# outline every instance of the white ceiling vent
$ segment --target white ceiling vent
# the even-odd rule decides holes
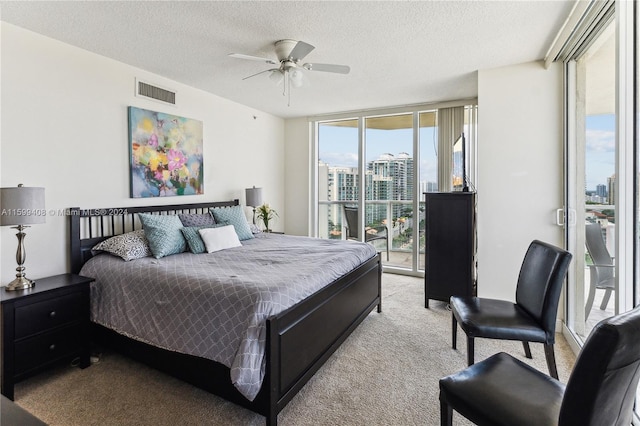
[[[136,79],[136,96],[150,99],[175,106],[176,104],[176,92]]]

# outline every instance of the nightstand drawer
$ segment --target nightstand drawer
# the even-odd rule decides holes
[[[15,344],[15,374],[17,375],[71,354],[81,352],[86,327],[82,324],[61,328],[52,332],[42,334],[31,338],[25,339]]]
[[[82,300],[82,293],[78,292],[74,292],[57,298],[43,301],[18,307],[15,310],[15,338],[18,339],[59,326],[78,320],[83,317],[85,306]]]

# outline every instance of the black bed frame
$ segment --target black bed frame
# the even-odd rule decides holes
[[[277,425],[277,415],[375,307],[381,313],[381,277],[382,269],[380,256],[376,256],[342,277],[290,308],[267,319],[266,358],[266,371],[261,390],[252,402],[247,399],[231,384],[229,368],[217,362],[198,357],[162,349],[131,339],[99,325],[93,323],[92,338],[98,342],[113,348],[123,354],[265,416],[267,425]],[[231,201],[158,206],[92,209],[70,208],[70,232],[71,268],[73,273],[79,273],[82,266],[91,256],[91,247],[111,236],[143,228],[135,214],[140,213],[170,214],[207,212],[209,208],[238,205],[238,199]]]

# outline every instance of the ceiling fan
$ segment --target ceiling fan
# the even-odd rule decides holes
[[[278,40],[274,45],[277,60],[236,53],[229,54],[229,56],[241,59],[263,62],[274,65],[280,65],[276,68],[271,68],[243,78],[243,80],[268,72],[270,73],[269,77],[274,83],[279,84],[284,81],[284,85],[283,96],[288,93],[290,98],[290,87],[302,87],[304,76],[302,70],[329,72],[343,74],[348,74],[350,71],[350,67],[345,65],[309,63],[302,63],[302,59],[308,55],[315,47],[305,42],[288,39]]]

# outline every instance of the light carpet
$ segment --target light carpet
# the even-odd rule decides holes
[[[438,379],[466,367],[466,340],[462,331],[458,331],[458,350],[451,349],[451,314],[444,303],[430,301],[431,309],[424,309],[423,279],[397,275],[383,274],[383,313],[372,312],[279,415],[279,425],[439,425]],[[52,426],[127,425],[264,425],[264,417],[112,352],[104,353],[99,362],[84,370],[71,367],[60,367],[17,384],[15,389],[16,403]],[[481,339],[476,339],[476,362],[500,351],[505,351],[543,371],[547,371],[542,344],[531,344],[533,360],[525,359],[521,343]],[[557,334],[556,355],[560,379],[565,383],[576,358],[563,337]],[[456,425],[471,425],[456,413],[453,420]]]

